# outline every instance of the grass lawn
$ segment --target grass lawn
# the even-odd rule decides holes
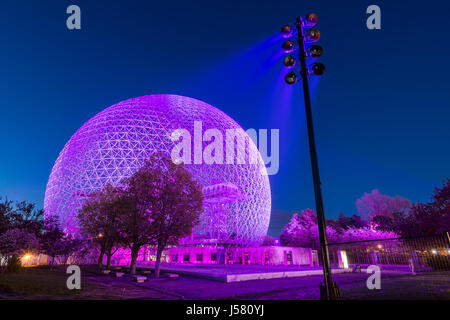
[[[24,268],[20,273],[12,274],[0,274],[0,299],[82,299],[90,300],[145,299],[161,299],[165,300],[184,299],[213,299],[288,300],[319,299],[319,283],[323,280],[321,276],[310,276],[295,278],[287,278],[227,283],[185,276],[181,276],[176,280],[171,280],[165,277],[156,280],[151,278],[143,283],[135,283],[129,274],[125,274],[122,279],[99,273],[94,266],[81,266],[81,290],[69,290],[66,285],[67,278],[66,267],[56,267],[52,269],[45,266]],[[332,277],[338,284],[342,291],[343,299],[369,300],[388,299],[396,300],[413,299],[429,299],[450,300],[450,271],[442,271],[414,275],[408,274],[382,274],[381,290],[368,290],[366,286],[367,274],[363,273],[354,273],[337,274]]]
[[[67,289],[66,284],[67,276],[61,267],[56,267],[52,270],[46,266],[44,267],[30,267],[24,268],[18,273],[6,273],[0,274],[0,298],[16,297],[20,299],[29,296],[65,295],[77,297],[80,293],[76,291]]]
[[[88,266],[81,266],[81,272],[82,276],[81,285],[81,290],[69,290],[66,285],[67,278],[71,275],[66,273],[66,267],[55,267],[51,269],[49,266],[40,266],[23,268],[20,273],[6,273],[0,274],[0,300],[5,299],[102,299],[173,299],[173,296],[165,295],[160,292],[143,289],[138,287],[129,278],[124,281],[117,280],[111,276],[101,275],[95,272],[95,268]]]

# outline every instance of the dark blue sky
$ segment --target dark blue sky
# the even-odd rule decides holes
[[[270,233],[277,234],[290,215],[284,212],[314,207],[314,202],[301,87],[286,89],[280,81],[281,61],[276,58],[280,43],[274,36],[283,24],[311,11],[318,13],[324,53],[321,60],[326,66],[326,74],[313,85],[313,109],[326,215],[332,219],[342,212],[349,216],[356,212],[354,200],[375,188],[388,195],[401,195],[415,202],[428,200],[435,186],[450,174],[449,123],[450,68],[449,55],[450,5],[444,1],[172,1],[9,1],[3,2],[0,18],[1,49],[0,54],[0,133],[2,145],[0,151],[0,194],[15,200],[28,199],[42,206],[47,179],[57,155],[71,135],[86,121],[104,108],[127,98],[156,93],[170,93],[191,96],[217,106],[239,122],[245,128],[280,128],[280,169],[278,174],[270,177],[274,212]],[[71,4],[80,5],[82,13],[82,30],[69,32],[66,27],[66,7]],[[381,6],[382,29],[371,31],[365,27],[367,5]],[[289,90],[294,95],[291,100],[282,95]]]

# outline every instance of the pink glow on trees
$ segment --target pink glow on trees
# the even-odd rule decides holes
[[[369,227],[365,227],[361,228],[349,228],[345,230],[337,236],[337,242],[343,242],[360,241],[369,240],[386,239],[397,238],[400,236],[396,233],[391,231],[387,231],[375,230]]]
[[[123,238],[123,242],[128,244],[131,250],[131,273],[135,272],[137,256],[141,245],[148,244],[153,244],[157,246],[155,269],[155,277],[159,278],[161,257],[163,252],[167,245],[176,245],[180,239],[190,234],[193,228],[198,222],[202,207],[203,198],[201,185],[194,180],[183,164],[174,164],[169,157],[159,154],[155,154],[135,173],[127,180],[126,193],[132,204],[132,208],[119,225],[119,229],[123,228],[123,233],[128,235]],[[148,230],[141,230],[144,225],[148,225]]]
[[[292,217],[291,221],[286,225],[282,232],[280,239],[283,245],[304,247],[309,248],[318,249],[320,245],[317,222],[317,216],[313,209],[305,209],[299,214],[295,213]],[[326,231],[329,242],[335,242],[337,234],[336,230],[327,225]]]
[[[99,246],[100,250],[98,260],[98,269],[102,267],[103,256],[106,254],[107,258],[106,268],[110,269],[111,258],[115,251],[117,251],[117,246],[121,240],[119,227],[120,217],[125,212],[129,210],[127,203],[124,198],[122,189],[108,185],[100,190],[91,194],[87,200],[83,204],[82,208],[79,210],[77,218],[83,236]]]
[[[317,249],[319,248],[319,241],[317,221],[317,215],[312,209],[307,209],[298,214],[294,214],[290,222],[285,227],[280,237],[283,245],[306,247]],[[374,240],[379,239],[395,238],[400,237],[394,232],[382,231],[367,227],[350,227],[346,229],[336,229],[330,226],[327,226],[326,231],[329,243],[334,243],[354,241]]]
[[[33,234],[24,229],[14,228],[0,234],[0,257],[5,260],[7,266],[13,268],[15,267],[15,265],[19,266],[20,256],[24,254],[30,252],[39,250],[39,241],[37,237]]]
[[[360,215],[365,218],[372,220],[376,216],[383,216],[391,218],[393,217],[393,214],[398,213],[403,215],[407,214],[412,205],[411,201],[402,197],[398,196],[392,197],[382,194],[377,189],[373,189],[371,193],[365,193],[361,198],[356,201],[356,207]]]

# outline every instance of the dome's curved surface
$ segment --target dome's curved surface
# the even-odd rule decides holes
[[[178,141],[174,142],[169,137],[175,129],[187,129],[194,141],[194,121],[201,121],[203,134],[207,129],[217,129],[222,133],[225,141],[226,129],[237,129],[238,137],[247,139],[248,135],[234,120],[213,106],[198,100],[181,96],[161,94],[138,97],[120,102],[100,112],[84,124],[69,140],[57,158],[49,178],[45,195],[44,207],[46,216],[57,215],[64,229],[69,232],[76,232],[77,226],[76,215],[86,196],[108,184],[117,184],[124,178],[133,174],[152,153],[161,152],[170,155]],[[271,196],[269,182],[261,156],[257,152],[257,164],[194,164],[194,147],[192,147],[192,163],[185,166],[203,186],[210,186],[220,182],[232,184],[239,188],[241,199],[235,202],[225,204],[228,220],[225,227],[230,236],[244,242],[259,243],[266,234],[269,225],[271,206]],[[211,216],[205,209],[201,216],[201,222],[194,233],[206,236],[205,226],[219,224],[211,220]],[[251,148],[257,148],[251,141]],[[203,148],[209,143],[203,142]],[[248,148],[245,154],[248,158]]]

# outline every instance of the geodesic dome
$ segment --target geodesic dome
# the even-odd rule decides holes
[[[58,156],[49,178],[45,195],[44,208],[46,216],[57,215],[65,231],[74,234],[78,233],[76,216],[84,201],[91,193],[99,190],[108,184],[117,185],[123,179],[132,175],[152,154],[159,152],[170,156],[174,146],[179,142],[170,138],[173,131],[179,129],[186,129],[194,141],[194,121],[202,121],[202,134],[209,129],[218,129],[225,138],[227,129],[236,129],[237,134],[236,147],[244,141],[249,141],[245,153],[247,161],[250,150],[256,150],[256,163],[238,164],[237,160],[232,164],[205,164],[194,164],[194,147],[192,147],[192,163],[185,166],[197,181],[205,187],[226,182],[237,187],[241,196],[238,201],[220,204],[227,219],[215,224],[206,206],[200,217],[200,224],[194,228],[194,234],[206,237],[213,232],[209,229],[220,225],[221,232],[226,232],[225,237],[247,244],[261,243],[268,230],[271,208],[271,195],[269,181],[261,156],[247,134],[234,120],[218,109],[202,101],[182,96],[161,94],[138,97],[120,102],[102,111],[89,120],[72,136]],[[201,142],[203,148],[211,142]]]

